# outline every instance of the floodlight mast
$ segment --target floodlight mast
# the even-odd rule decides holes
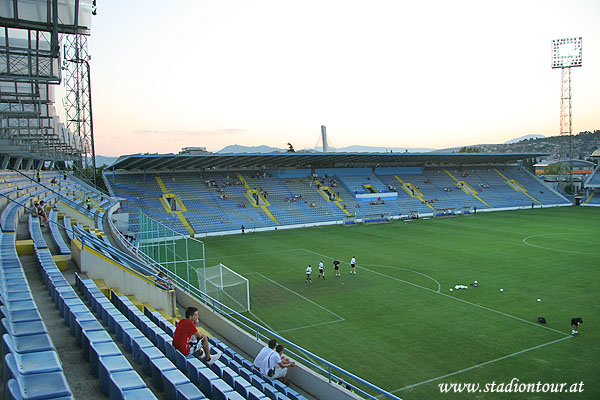
[[[559,185],[562,178],[562,159],[564,155],[563,144],[563,136],[568,135],[569,139],[569,182],[571,189],[574,193],[572,170],[573,171],[572,129],[572,109],[571,86],[571,67],[582,67],[582,37],[557,39],[552,41],[552,69],[561,68],[561,98],[560,121],[559,178]]]

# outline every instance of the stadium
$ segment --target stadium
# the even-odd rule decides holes
[[[0,316],[2,320],[2,397],[8,399],[341,399],[520,398],[598,398],[598,304],[600,253],[600,173],[597,164],[582,181],[582,198],[566,192],[567,176],[549,184],[525,165],[553,155],[545,152],[345,152],[332,149],[323,126],[318,150],[259,153],[220,153],[201,150],[170,154],[128,153],[97,169],[91,103],[90,59],[86,46],[97,1],[13,1],[0,6],[3,41],[0,71]],[[215,363],[183,355],[173,344],[174,331],[190,306],[199,309],[199,330],[221,354]],[[253,360],[272,338],[285,345],[285,354],[296,362],[284,384],[253,367]],[[66,88],[66,122],[55,108],[55,89],[62,82]]]

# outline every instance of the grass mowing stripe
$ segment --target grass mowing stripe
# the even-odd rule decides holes
[[[516,352],[482,363],[447,374],[421,382],[390,391],[390,393],[394,393],[405,390],[413,388],[419,386],[442,379],[452,376],[460,374],[464,372],[506,359],[515,356],[534,350],[556,343],[572,338],[572,336],[567,336],[553,341],[544,343],[533,347]]]
[[[296,295],[306,301],[332,314],[337,317],[340,321],[344,321],[346,319],[339,315],[323,306],[309,299],[277,282],[267,277],[260,273],[256,272],[254,272],[258,275],[276,285]]]
[[[377,271],[372,270],[362,266],[361,269],[377,274],[386,278],[402,282],[449,298],[458,301],[493,312],[528,323],[529,324],[565,335],[570,335],[564,332],[553,329],[543,325],[541,325],[510,314],[474,303],[443,293],[434,290],[417,284],[387,275]],[[303,249],[308,252],[318,255],[322,257],[331,259],[333,258],[309,250]]]

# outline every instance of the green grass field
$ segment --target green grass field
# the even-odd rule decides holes
[[[568,207],[479,214],[472,216],[351,227],[331,226],[211,238],[205,239],[207,266],[223,263],[249,279],[252,311],[250,317],[261,322],[287,339],[404,399],[454,398],[519,398],[600,399],[600,325],[598,321],[600,314],[600,209]],[[509,382],[517,377],[520,383],[568,383],[583,383],[583,393],[509,393],[440,394],[439,383],[458,383],[500,384]],[[583,317],[580,336],[571,337],[570,322],[571,317]],[[320,259],[325,261],[326,280],[317,280],[317,265]],[[455,284],[470,285],[476,279],[480,287],[449,292]],[[335,257],[341,261],[341,278],[334,277],[332,261]],[[357,275],[349,275],[349,261],[354,254],[357,258]],[[313,265],[313,284],[305,284],[305,267]],[[537,323],[538,316],[546,317],[547,325]]]

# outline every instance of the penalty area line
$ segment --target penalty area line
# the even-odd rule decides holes
[[[394,393],[410,389],[432,382],[456,375],[490,364],[503,360],[534,350],[547,346],[572,338],[572,336],[567,336],[565,337],[548,342],[522,350],[491,360],[466,368],[447,374],[410,385],[390,391],[390,393]]]

